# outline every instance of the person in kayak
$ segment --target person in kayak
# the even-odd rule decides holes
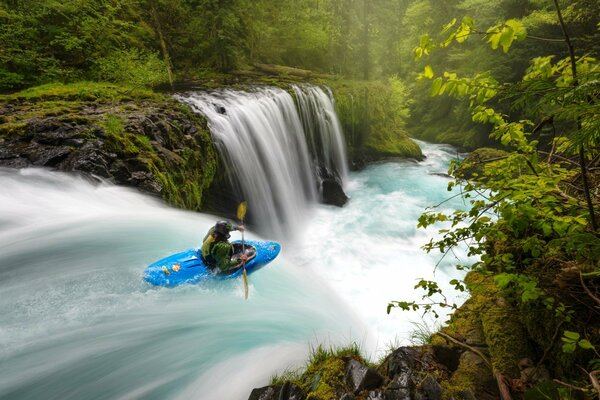
[[[204,238],[201,249],[202,259],[206,266],[212,269],[217,267],[222,273],[230,268],[238,266],[247,261],[248,257],[244,254],[233,260],[233,246],[228,240],[230,236],[230,232],[234,230],[243,231],[244,225],[234,225],[226,221],[218,221],[208,232]]]

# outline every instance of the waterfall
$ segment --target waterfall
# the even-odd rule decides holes
[[[333,104],[331,91],[327,94],[319,87],[307,85],[303,86],[292,86],[298,100],[301,118],[306,132],[312,154],[316,156],[318,166],[326,169],[329,175],[339,178],[342,182],[346,182],[348,177],[348,166],[345,143],[342,129]]]
[[[225,89],[212,92],[194,92],[176,96],[179,100],[191,105],[193,109],[206,116],[212,134],[234,187],[238,189],[248,202],[260,230],[278,236],[286,236],[303,221],[307,209],[319,199],[318,180],[325,173],[343,183],[347,179],[348,171],[344,139],[330,93],[326,94],[321,88],[307,85],[293,86],[297,103],[289,92],[278,88],[258,88],[248,92]]]

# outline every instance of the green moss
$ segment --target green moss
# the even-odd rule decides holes
[[[321,362],[312,364],[305,373],[307,377],[313,377],[307,381],[311,385],[307,388],[307,400],[313,399],[328,400],[333,400],[337,398],[338,393],[343,391],[345,386],[344,379],[345,367],[345,363],[341,358],[335,357],[330,357]]]
[[[303,372],[299,369],[287,370],[282,373],[271,378],[271,384],[282,384],[289,381],[301,387],[307,394],[307,399],[333,400],[338,399],[341,393],[347,392],[345,381],[345,374],[346,360],[353,358],[364,364],[373,366],[366,362],[360,354],[360,348],[355,342],[347,346],[337,347],[325,347],[321,345],[311,348],[309,359],[306,367]]]
[[[27,129],[28,125],[26,123],[16,122],[9,122],[7,123],[0,124],[0,136],[5,137],[15,135],[24,135],[27,133]]]
[[[89,101],[106,100],[115,102],[118,101],[148,99],[162,99],[164,96],[145,89],[136,88],[106,83],[92,82],[86,81],[68,84],[54,83],[30,88],[13,94],[0,96],[0,103],[4,102],[19,101],[54,101],[58,100],[79,101]]]
[[[534,359],[528,340],[528,336],[520,321],[518,311],[508,303],[494,283],[492,277],[471,271],[467,276],[465,280],[475,302],[481,321],[486,343],[488,347],[492,364],[495,369],[512,378],[519,378],[518,362],[524,358]]]
[[[336,110],[343,128],[351,159],[358,160],[362,159],[371,160],[390,157],[407,157],[421,159],[422,155],[420,147],[408,137],[405,127],[409,112],[410,97],[407,90],[400,81],[392,79],[388,81],[361,81],[333,80],[321,81],[332,88],[336,104]]]

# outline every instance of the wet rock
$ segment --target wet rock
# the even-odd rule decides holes
[[[334,205],[340,207],[344,206],[348,200],[347,196],[343,190],[342,186],[336,179],[332,178],[328,178],[322,181],[322,200],[324,204]]]
[[[306,395],[300,387],[290,382],[287,382],[282,385],[269,386],[253,389],[248,400],[306,400]]]
[[[267,387],[257,388],[253,389],[248,400],[273,400],[277,399],[276,389],[274,387],[270,386],[265,386]]]
[[[59,108],[41,101],[9,104],[0,108],[0,167],[23,168],[34,166],[54,168],[63,171],[75,171],[94,177],[106,179],[114,183],[136,187],[147,193],[159,194],[172,205],[197,210],[203,208],[207,189],[211,183],[217,167],[217,154],[206,126],[206,122],[202,117],[182,111],[180,104],[166,100],[134,101],[127,100],[119,103],[105,102],[77,98],[64,100]],[[108,113],[122,120],[122,128],[110,128],[106,126]]]
[[[443,390],[441,386],[433,376],[429,375],[422,381],[415,395],[415,400],[442,400],[442,392]]]
[[[398,379],[401,387],[407,387],[408,383],[412,380],[411,376],[415,364],[414,360],[418,358],[418,352],[415,348],[409,347],[400,347],[393,352],[387,359],[387,376],[393,379]]]
[[[376,391],[370,391],[368,394],[367,400],[385,400],[384,394],[383,391],[379,390],[374,390]]]
[[[56,165],[60,162],[64,160],[72,152],[71,148],[65,146],[53,147],[43,147],[39,146],[36,150],[32,152],[29,157],[33,165],[37,166],[41,166],[52,167]]]
[[[349,393],[345,393],[345,394],[341,396],[339,400],[355,400],[355,396],[354,395]]]
[[[350,359],[347,364],[345,377],[347,386],[356,394],[363,390],[367,390],[379,388],[384,382],[383,376],[373,368],[369,368],[363,365],[359,362],[353,359]]]
[[[413,398],[408,390],[402,389],[400,390],[385,390],[383,394],[384,398],[384,400],[412,400]]]

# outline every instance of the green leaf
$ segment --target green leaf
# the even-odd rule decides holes
[[[431,79],[434,77],[434,73],[432,67],[428,65],[426,65],[422,74],[422,76],[426,78]]]
[[[435,96],[439,94],[440,94],[440,89],[442,88],[443,82],[442,78],[440,76],[433,81],[431,91],[431,96]]]
[[[574,343],[565,343],[564,345],[563,343],[562,349],[564,353],[571,353],[575,351],[576,349],[576,344]]]
[[[590,341],[586,339],[583,339],[579,341],[578,344],[582,349],[590,350],[595,348],[591,343]]]
[[[580,336],[580,334],[576,332],[570,331],[564,331],[563,336],[564,334],[563,340],[568,339],[575,341],[579,340]]]
[[[507,274],[503,273],[495,276],[494,275],[494,280],[497,287],[501,288],[505,288],[506,287],[514,280],[515,276],[514,274]]]

